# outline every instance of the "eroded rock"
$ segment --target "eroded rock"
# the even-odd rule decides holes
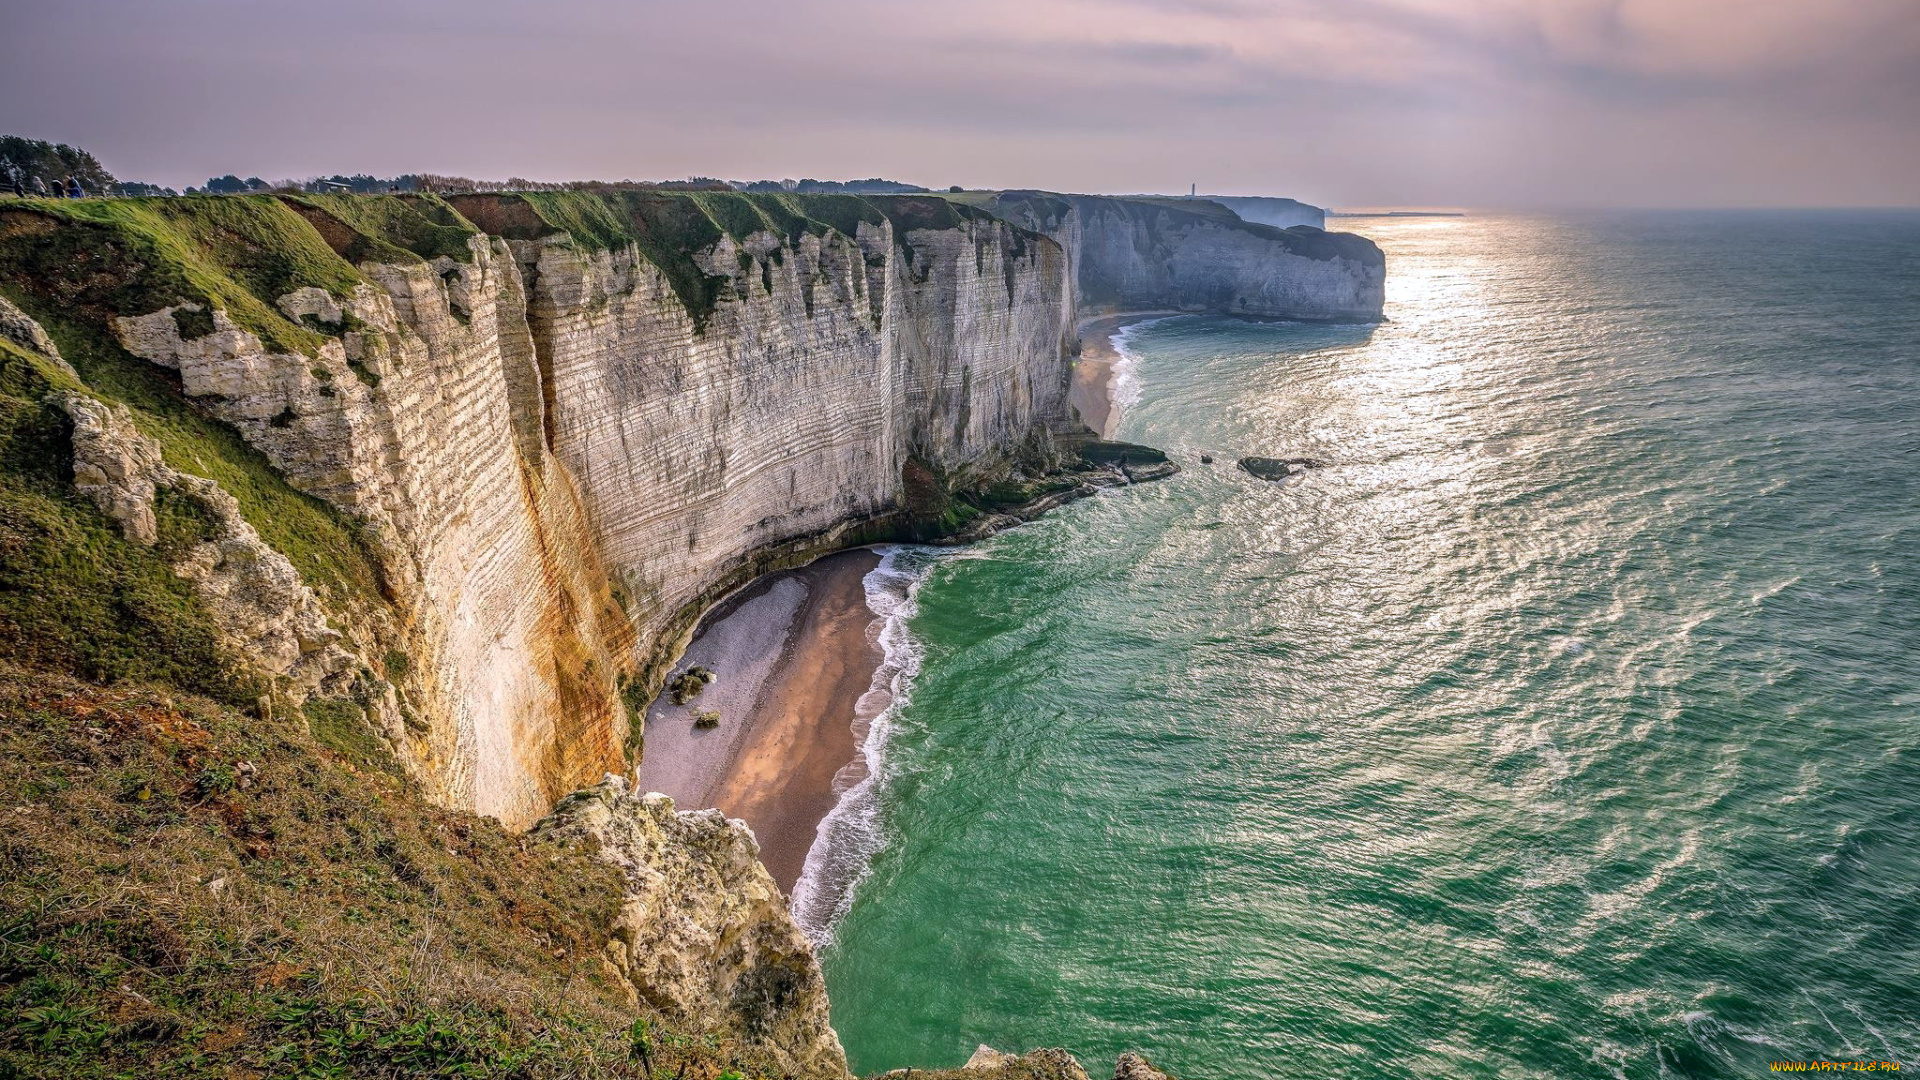
[[[1260,457],[1242,457],[1238,463],[1241,468],[1250,474],[1263,480],[1282,481],[1301,474],[1310,469],[1324,467],[1325,463],[1312,458],[1300,457],[1283,459]]]
[[[6,339],[23,348],[41,355],[52,361],[70,376],[75,372],[58,351],[55,344],[38,323],[4,298],[0,296],[0,339]]]
[[[74,484],[134,542],[153,547],[161,540],[156,510],[163,492],[190,503],[202,533],[168,555],[174,572],[192,583],[230,654],[268,676],[297,702],[317,694],[341,694],[350,689],[358,663],[353,655],[340,647],[341,635],[329,626],[318,599],[285,556],[265,543],[240,514],[237,501],[214,481],[179,472],[164,463],[159,444],[138,431],[128,410],[70,391],[51,398],[72,420]]]
[[[1144,1056],[1132,1052],[1125,1052],[1118,1059],[1112,1080],[1171,1080],[1167,1075],[1154,1067]]]
[[[603,783],[569,796],[533,829],[536,834],[584,841],[625,874],[629,890],[608,947],[610,960],[631,984],[638,997],[680,1021],[699,1028],[722,1029],[775,1056],[797,1076],[845,1077],[845,1055],[830,1024],[825,984],[809,941],[789,915],[785,899],[758,858],[758,844],[744,822],[727,820],[717,809],[677,813],[670,797],[656,793],[636,796],[621,778],[609,776]]]

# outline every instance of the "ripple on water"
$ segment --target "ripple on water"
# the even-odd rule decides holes
[[[895,696],[862,813],[869,825],[838,900],[808,917],[837,927],[825,955],[837,1024],[858,1071],[959,1064],[975,1046],[1067,1045],[1092,1063],[1137,1048],[1184,1076],[1751,1077],[1773,1060],[1920,1057],[1920,605],[1920,497],[1913,417],[1920,414],[1920,215],[1480,218],[1377,225],[1391,262],[1390,323],[1374,328],[1267,325],[1179,317],[1132,331],[1129,407],[1117,435],[1167,447],[1188,469],[1172,480],[1091,499],[927,568],[898,631],[917,650],[911,693]],[[1196,460],[1311,455],[1330,463],[1284,486]],[[1810,244],[1837,261],[1820,273],[1792,255]]]

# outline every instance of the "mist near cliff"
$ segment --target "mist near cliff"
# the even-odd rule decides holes
[[[1326,6],[1301,0],[985,0],[962,8],[841,0],[797,4],[752,0],[713,6],[583,0],[546,4],[341,1],[325,5],[97,0],[15,7],[0,46],[0,90],[10,130],[93,147],[119,175],[180,186],[228,171],[265,176],[420,170],[496,177],[893,176],[932,185],[1039,186],[1063,190],[1286,194],[1332,205],[1887,205],[1920,203],[1920,134],[1908,114],[1920,95],[1920,23],[1907,0],[1375,0]]]

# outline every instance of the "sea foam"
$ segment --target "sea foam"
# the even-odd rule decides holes
[[[1138,372],[1139,356],[1130,346],[1138,333],[1172,316],[1166,316],[1129,323],[1115,331],[1109,339],[1117,358],[1112,365],[1112,374],[1109,386],[1109,398],[1116,411],[1136,404],[1141,399],[1142,389]]]
[[[819,948],[828,944],[835,926],[849,908],[858,887],[886,839],[880,812],[880,793],[886,778],[886,747],[899,712],[907,703],[912,682],[920,667],[923,651],[906,626],[917,610],[915,595],[941,553],[926,548],[892,546],[881,549],[881,563],[863,578],[867,604],[877,619],[870,633],[884,654],[867,692],[857,702],[853,724],[861,755],[834,776],[835,805],[820,823],[789,903],[795,920]]]

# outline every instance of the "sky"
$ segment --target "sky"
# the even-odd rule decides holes
[[[9,2],[0,39],[0,132],[83,145],[121,177],[184,187],[227,172],[273,179],[335,173],[431,172],[491,178],[895,178],[933,186],[1034,187],[1071,191],[1289,195],[1332,207],[1874,206],[1920,204],[1920,0],[968,0],[708,0],[671,4],[642,0],[68,0],[40,4]]]

